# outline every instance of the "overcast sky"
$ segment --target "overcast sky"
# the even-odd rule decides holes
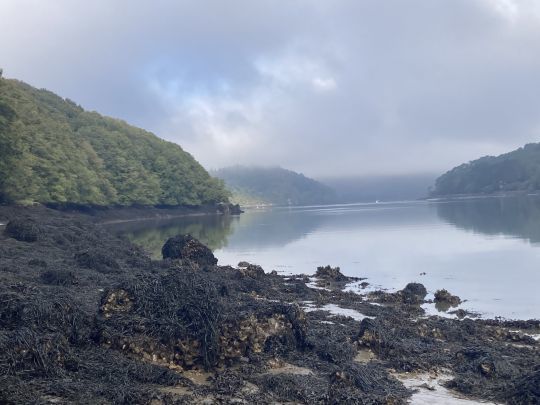
[[[210,169],[238,163],[280,165],[313,176],[391,174],[438,172],[483,155],[501,153],[540,139],[540,1],[536,0],[201,0],[46,0],[0,0],[0,64],[6,77],[17,78],[75,100],[85,108],[122,119],[156,133],[160,137],[177,142]]]

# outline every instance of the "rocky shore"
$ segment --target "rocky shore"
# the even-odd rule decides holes
[[[412,283],[395,293],[379,291],[362,294],[342,291],[352,280],[333,267],[318,268],[316,275],[280,276],[248,262],[235,267],[218,265],[211,251],[195,239],[181,235],[168,241],[163,248],[164,260],[151,260],[144,250],[110,234],[89,215],[37,207],[30,208],[0,207],[0,252],[0,403],[177,404],[243,403],[404,404],[420,391],[445,389],[461,398],[512,404],[540,404],[540,342],[534,338],[540,333],[540,321],[492,320],[474,319],[463,314],[462,320],[427,316],[422,308],[427,292],[423,285]],[[441,287],[436,302],[454,307],[461,300]]]

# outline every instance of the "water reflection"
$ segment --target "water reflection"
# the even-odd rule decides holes
[[[537,245],[540,241],[540,198],[533,196],[523,197],[491,198],[468,199],[456,201],[440,202],[436,204],[437,214],[442,220],[459,228],[465,230],[488,235],[501,235],[514,237],[526,240]]]
[[[106,225],[108,229],[115,233],[127,238],[136,244],[141,246],[155,258],[161,258],[161,249],[166,240],[171,237],[181,234],[190,234],[201,241],[213,250],[221,249],[227,246],[227,239],[233,229],[233,224],[238,221],[238,217],[230,216],[214,216],[192,216],[169,219],[151,220],[128,222]]]
[[[481,199],[440,202],[414,202],[383,204],[367,204],[315,207],[275,208],[264,211],[249,211],[239,217],[211,216],[189,217],[157,221],[145,221],[113,225],[111,229],[145,248],[158,258],[163,244],[170,236],[189,233],[213,249],[221,264],[235,264],[243,260],[259,264],[268,271],[275,269],[284,273],[300,273],[313,274],[317,266],[330,264],[338,266],[349,276],[366,277],[372,286],[399,289],[413,281],[423,283],[431,294],[442,287],[468,301],[460,307],[492,316],[500,315],[510,318],[539,318],[540,298],[537,293],[537,287],[540,283],[540,250],[537,245],[540,240],[540,199],[534,198]]]
[[[240,221],[234,225],[234,232],[230,237],[230,246],[241,249],[269,249],[282,247],[304,237],[319,228],[326,219],[325,217],[309,215],[308,211],[285,208],[277,208],[269,210],[254,210],[245,212],[241,217]]]

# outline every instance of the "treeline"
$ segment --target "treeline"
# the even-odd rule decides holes
[[[39,90],[19,81],[0,78],[0,202],[9,203],[68,203],[107,205],[199,205],[227,201],[229,194],[222,181],[211,177],[201,165],[178,145],[160,139],[151,133],[129,125],[123,121],[106,117],[94,112],[88,112],[68,99],[64,99],[47,90]]]
[[[277,167],[231,166],[211,173],[215,176],[224,180],[227,187],[231,190],[236,201],[246,203],[266,203],[280,205],[297,205],[322,204],[335,202],[336,196],[332,189],[323,184],[296,172]]]
[[[486,194],[509,191],[535,191],[540,190],[540,142],[526,145],[512,152],[495,157],[487,156],[452,169],[437,179],[431,195],[438,196],[457,194]]]

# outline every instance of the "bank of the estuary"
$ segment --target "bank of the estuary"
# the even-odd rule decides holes
[[[461,320],[427,316],[422,308],[427,294],[422,284],[410,284],[397,293],[373,292],[363,294],[343,291],[343,287],[352,281],[331,267],[318,269],[317,276],[280,276],[245,262],[236,267],[218,266],[212,252],[192,238],[174,238],[163,249],[165,260],[151,260],[142,249],[107,232],[88,215],[36,207],[28,208],[0,207],[0,222],[6,224],[0,236],[0,403],[324,403],[399,404],[408,401],[416,389],[430,391],[431,385],[411,384],[411,375],[430,375],[455,394],[467,398],[506,403],[540,403],[540,366],[539,321],[482,320],[465,317]],[[456,297],[440,292],[439,299],[457,301]]]
[[[224,203],[198,205],[196,206],[181,205],[177,206],[145,206],[141,205],[123,206],[106,206],[75,204],[55,204],[51,203],[45,205],[50,208],[69,214],[81,214],[90,218],[95,222],[105,224],[131,222],[149,220],[163,220],[189,216],[216,215],[239,215],[243,212],[238,204]],[[9,210],[6,206],[5,210]]]

